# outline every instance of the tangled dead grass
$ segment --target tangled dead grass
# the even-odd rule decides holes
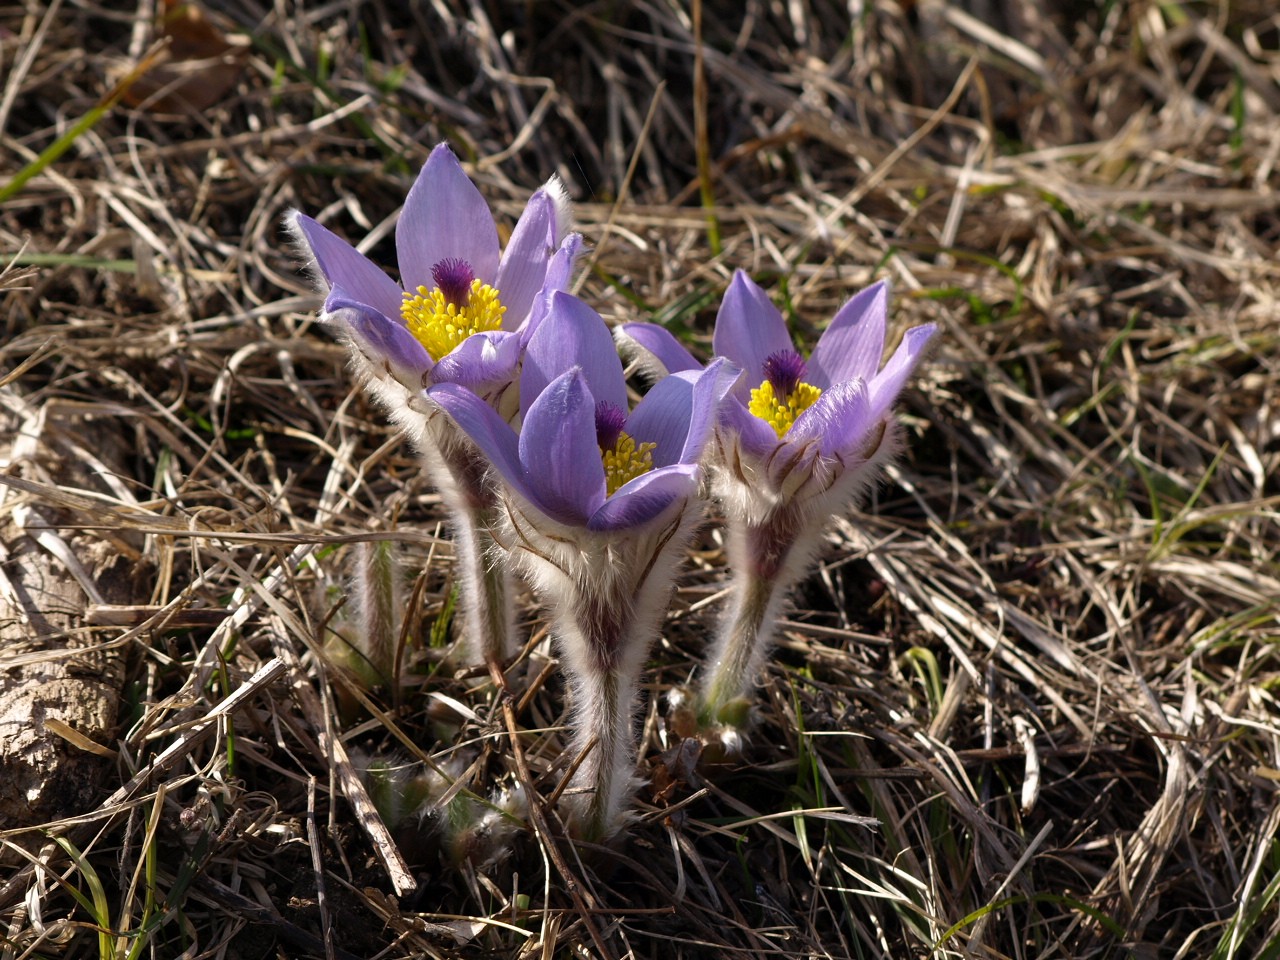
[[[207,18],[165,5],[29,0],[0,9],[3,302],[0,587],[0,952],[5,956],[406,956],[1252,957],[1280,950],[1276,718],[1280,425],[1280,193],[1280,20],[1267,3],[765,3],[359,3],[321,6],[236,0]],[[376,754],[453,773],[456,791],[517,782],[516,754],[544,802],[564,774],[561,692],[537,610],[527,606],[516,751],[491,684],[452,667],[440,646],[451,587],[448,540],[411,452],[349,383],[342,350],[314,326],[314,299],[279,228],[286,209],[300,206],[380,255],[408,180],[438,139],[449,138],[504,217],[552,171],[569,183],[592,253],[580,289],[610,320],[659,319],[704,346],[720,293],[737,266],[766,281],[806,337],[855,289],[882,275],[895,282],[895,329],[937,320],[944,342],[903,402],[911,450],[865,510],[834,520],[824,564],[800,592],[763,690],[750,762],[699,772],[667,726],[661,696],[695,670],[725,575],[711,530],[694,553],[650,674],[639,816],[625,843],[603,851],[523,831],[501,863],[454,862],[428,829],[385,830],[352,764]],[[320,647],[348,543],[390,537],[418,573],[405,657],[416,683],[398,696],[359,702]]]

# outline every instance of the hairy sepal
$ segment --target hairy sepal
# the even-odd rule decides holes
[[[733,433],[718,428],[712,457],[711,491],[731,521],[753,526],[763,525],[778,510],[795,511],[801,519],[797,529],[804,529],[816,522],[821,528],[831,516],[842,512],[862,497],[899,453],[902,446],[900,425],[890,416],[872,431],[867,443],[854,454],[844,457],[822,456],[814,443],[796,446],[782,445],[763,458],[745,449]]]

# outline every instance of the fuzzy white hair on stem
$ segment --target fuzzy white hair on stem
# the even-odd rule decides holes
[[[701,513],[687,501],[678,501],[652,522],[628,531],[597,532],[554,522],[509,494],[502,541],[548,611],[568,684],[572,732],[567,754],[577,766],[564,799],[568,826],[576,835],[594,841],[605,841],[626,823],[628,801],[637,786],[634,730],[640,674],[666,612],[675,574]]]

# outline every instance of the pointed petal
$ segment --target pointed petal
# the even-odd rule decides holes
[[[565,237],[548,265],[542,287],[533,302],[528,319],[519,329],[522,339],[522,343],[526,345],[549,311],[552,297],[555,293],[567,290],[579,255],[583,246],[583,238],[581,234],[573,233]]]
[[[836,384],[856,378],[870,381],[879,366],[883,351],[889,289],[888,282],[880,281],[857,294],[839,310],[819,339],[809,360],[809,381],[824,390]]]
[[[876,421],[871,415],[870,395],[866,382],[860,378],[842,382],[823,392],[816,403],[798,417],[784,438],[789,446],[816,440],[824,457],[842,453],[859,445]]]
[[[734,392],[746,399],[746,391],[759,386],[763,378],[763,365],[766,358],[776,352],[794,349],[781,314],[762,289],[740,269],[734,275],[718,313],[713,338],[714,354],[731,359],[743,369],[744,375]]]
[[[573,218],[572,201],[564,184],[557,175],[552,175],[541,189],[552,202],[554,213],[554,228],[552,245],[557,246],[567,237],[573,226]]]
[[[771,454],[781,443],[773,427],[768,423],[750,412],[747,407],[735,393],[728,396],[720,406],[719,421],[719,430],[738,435],[740,446],[748,453],[757,457],[764,458]]]
[[[516,434],[488,404],[469,390],[454,383],[437,384],[426,391],[426,396],[445,411],[461,431],[467,435],[508,485],[526,499],[533,500],[533,494],[527,482],[527,475],[520,461]]]
[[[574,367],[550,383],[530,406],[522,424],[519,445],[520,457],[534,495],[532,502],[555,520],[572,524],[583,524],[605,499],[605,473],[596,437],[595,400],[582,370]]]
[[[453,382],[479,393],[514,380],[517,374],[521,355],[519,336],[513,332],[496,331],[472,334],[436,364],[431,377],[437,382]]]
[[[402,289],[375,264],[348,243],[310,217],[296,213],[290,225],[315,259],[317,266],[330,287],[342,287],[348,298],[367,305],[389,317],[398,317],[402,300]]]
[[[583,301],[567,293],[553,293],[548,314],[529,341],[522,368],[520,394],[522,411],[526,411],[547,385],[573,367],[579,367],[591,393],[597,401],[605,401],[625,411],[628,407],[621,362],[617,355],[609,329],[601,317]]]
[[[648,355],[641,359],[642,365],[656,376],[688,371],[700,370],[702,366],[684,346],[664,327],[651,323],[631,322],[615,328],[615,337],[624,353],[629,357],[641,353]]]
[[[476,277],[489,284],[496,284],[499,255],[499,241],[493,217],[483,196],[463,171],[457,159],[447,145],[441,144],[434,148],[406,198],[396,230],[396,243],[401,279],[406,289],[413,290],[419,285],[433,287],[432,266],[447,258],[461,258],[470,265]]]
[[[873,419],[879,419],[891,408],[901,390],[925,352],[929,343],[937,332],[937,326],[931,323],[912,328],[906,332],[901,343],[883,369],[870,383],[870,406]]]
[[[701,472],[697,464],[676,464],[653,470],[633,479],[621,487],[593,513],[587,523],[589,529],[601,531],[633,528],[652,522],[674,505],[695,495]]]
[[[555,251],[555,211],[551,200],[541,189],[531,197],[515,228],[504,252],[498,269],[497,284],[502,303],[507,308],[502,322],[505,329],[514,330],[527,320],[536,295],[542,287],[550,260]]]
[[[389,371],[400,383],[413,390],[421,389],[430,379],[434,365],[427,351],[406,328],[365,304],[343,297],[340,290],[335,290],[326,303],[323,319],[339,324],[370,362]]]
[[[692,463],[699,460],[718,422],[720,410],[742,376],[742,371],[737,365],[723,358],[716,358],[698,378],[694,385],[692,402],[693,407],[689,420],[689,427],[680,458],[681,462]]]

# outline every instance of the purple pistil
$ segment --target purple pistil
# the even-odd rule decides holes
[[[789,397],[802,381],[807,369],[806,361],[795,350],[782,350],[769,355],[763,363],[763,376],[772,385],[775,396],[782,398]]]
[[[445,258],[432,267],[432,278],[447,302],[462,307],[468,306],[470,298],[471,285],[475,278],[474,271],[468,262],[459,258]]]
[[[595,414],[597,441],[600,448],[607,451],[614,450],[625,425],[627,417],[625,411],[606,401],[602,400],[597,403]]]

